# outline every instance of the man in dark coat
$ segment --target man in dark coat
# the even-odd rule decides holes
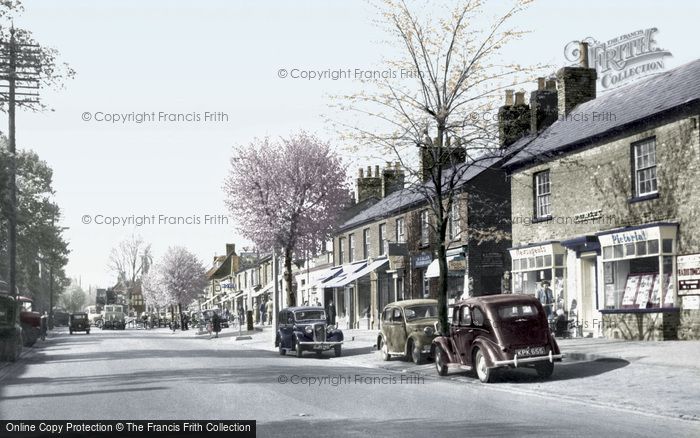
[[[211,321],[212,325],[212,330],[214,333],[216,338],[218,338],[218,334],[221,330],[221,324],[219,315],[215,312],[214,311],[212,317]]]
[[[335,306],[334,308],[333,301],[329,301],[329,303],[327,313],[328,323],[331,325],[335,325],[336,315]]]

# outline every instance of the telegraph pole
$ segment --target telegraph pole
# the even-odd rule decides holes
[[[15,30],[13,26],[10,30],[10,42],[0,41],[0,82],[0,96],[8,102],[8,141],[9,163],[8,167],[9,179],[9,210],[7,214],[8,224],[9,280],[10,294],[15,297],[17,290],[16,267],[17,243],[17,206],[15,115],[17,104],[27,104],[38,103],[39,74],[39,46],[35,44],[16,43]]]

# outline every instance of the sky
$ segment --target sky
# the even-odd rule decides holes
[[[15,18],[15,26],[30,29],[40,43],[56,48],[78,74],[60,90],[42,90],[42,100],[54,110],[41,113],[17,113],[17,148],[34,150],[54,169],[55,200],[64,212],[60,223],[71,249],[67,275],[80,279],[83,287],[108,287],[116,278],[107,268],[110,249],[135,234],[151,244],[156,260],[170,246],[186,246],[209,266],[214,255],[224,253],[225,243],[235,243],[239,250],[248,244],[235,229],[235,218],[228,217],[222,189],[234,145],[246,144],[256,137],[280,137],[303,128],[329,141],[343,158],[350,176],[360,166],[383,164],[372,149],[353,154],[326,118],[341,120],[345,115],[329,108],[333,96],[360,91],[363,85],[357,80],[291,78],[291,72],[355,69],[382,69],[381,61],[396,55],[395,48],[387,45],[372,2],[360,0],[241,1],[79,0],[26,0],[24,13]],[[700,13],[700,3],[678,1],[664,7],[653,1],[604,1],[570,2],[539,0],[513,22],[516,27],[532,31],[504,51],[504,57],[523,64],[545,63],[557,67],[565,65],[564,47],[571,41],[589,37],[604,41],[640,29],[657,28],[656,43],[673,54],[665,59],[666,70],[696,59],[697,46],[689,36]],[[442,2],[423,2],[424,13],[440,14]],[[7,116],[0,113],[0,130],[5,131]],[[152,117],[138,124],[138,117]]]

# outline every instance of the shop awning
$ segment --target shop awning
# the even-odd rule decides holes
[[[267,284],[267,285],[251,295],[253,297],[257,297],[265,293],[268,293],[272,288],[274,284],[274,282],[271,282]]]
[[[308,290],[318,287],[325,287],[320,284],[327,281],[332,279],[338,275],[342,273],[342,267],[332,267],[313,273],[313,279],[307,287]]]
[[[425,276],[427,278],[435,278],[440,276],[440,272],[439,259],[436,259],[431,262],[426,271]],[[459,261],[464,260],[464,257],[459,255],[453,255],[451,256],[447,256],[448,270],[449,272],[449,263],[452,261]]]
[[[324,288],[343,287],[353,281],[366,275],[382,266],[388,262],[388,259],[384,259],[376,260],[368,264],[360,264],[357,268],[349,272],[345,272],[345,266],[343,269],[344,273],[332,279],[323,285]]]

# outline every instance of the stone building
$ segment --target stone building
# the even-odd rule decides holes
[[[530,124],[511,122],[513,147],[522,150],[505,164],[511,180],[513,292],[534,294],[542,281],[547,281],[554,294],[553,310],[560,309],[578,324],[578,335],[633,339],[700,338],[700,321],[699,258],[691,255],[700,253],[700,132],[700,60],[601,95],[596,96],[596,73],[583,58],[581,65],[559,69],[555,81],[541,79],[524,110],[530,114]]]

